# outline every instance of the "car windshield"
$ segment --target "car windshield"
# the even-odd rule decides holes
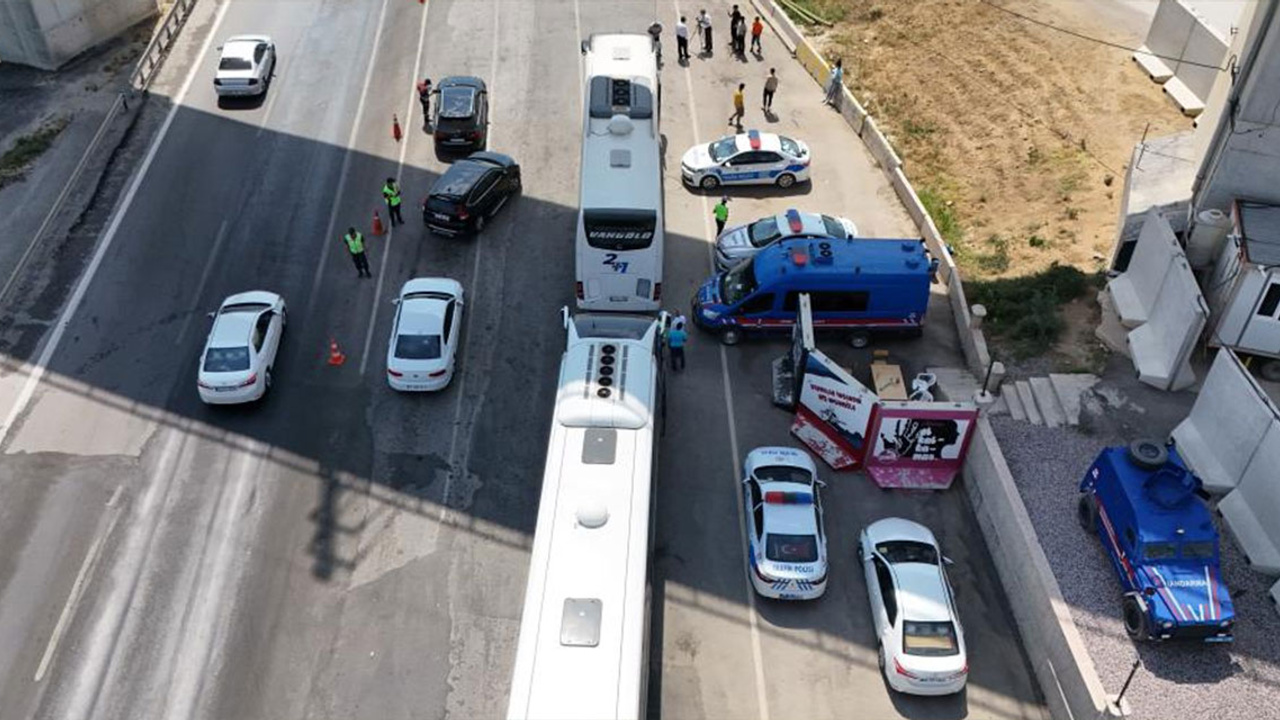
[[[747,229],[748,238],[754,247],[763,247],[782,236],[782,232],[775,217],[771,217],[762,219],[750,224]]]
[[[396,358],[411,360],[433,360],[441,357],[441,337],[437,335],[412,335],[402,334],[397,336],[394,354]]]
[[[781,150],[785,153],[792,156],[797,157],[801,156],[802,152],[800,145],[794,140],[785,136],[779,136]]]
[[[219,65],[219,70],[225,70],[240,71],[252,69],[252,63],[249,59],[235,56],[226,56],[221,58]]]
[[[1147,560],[1158,560],[1171,559],[1177,557],[1177,548],[1174,543],[1164,542],[1145,543],[1143,550],[1143,557]]]
[[[839,239],[846,239],[850,236],[844,225],[837,219],[823,214],[821,217],[826,233],[830,236]]]
[[[754,263],[749,259],[723,275],[721,282],[721,298],[726,305],[735,305],[753,293],[757,286],[757,282],[754,272]]]
[[[737,152],[736,145],[736,137],[730,136],[709,144],[709,153],[713,161],[719,163],[731,157]]]
[[[474,113],[474,105],[475,93],[474,89],[465,87],[450,87],[441,90],[440,109],[440,117],[448,119],[465,119],[471,117]]]
[[[947,656],[959,654],[959,648],[954,625],[950,621],[934,622],[920,622],[903,620],[903,650],[905,654],[920,656]]]
[[[893,541],[878,543],[875,550],[891,564],[906,563],[917,563],[931,565],[938,565],[938,554],[935,547],[927,543],[912,541]]]
[[[1196,541],[1182,543],[1182,557],[1188,559],[1206,559],[1214,557],[1214,543],[1209,541]]]
[[[807,563],[816,561],[818,557],[818,547],[816,535],[794,535],[769,533],[766,537],[766,558],[772,561],[792,563]]]
[[[776,465],[778,466],[769,466],[759,467],[754,470],[754,474],[759,480],[767,482],[788,482],[799,483],[807,485],[811,484],[812,477],[810,472],[804,468]]]
[[[210,373],[231,372],[237,372],[249,369],[250,363],[250,355],[248,346],[239,347],[212,347],[207,350],[203,366],[203,370]]]

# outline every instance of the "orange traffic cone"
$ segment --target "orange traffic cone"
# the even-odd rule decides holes
[[[385,230],[379,215],[378,211],[375,210],[373,218],[371,234],[375,236],[381,236],[385,234]]]
[[[401,127],[398,121],[398,117],[393,114],[392,136],[396,142],[400,142],[403,136]]]
[[[327,364],[331,366],[339,366],[345,363],[346,356],[341,351],[335,339],[331,338],[330,342],[328,359]]]

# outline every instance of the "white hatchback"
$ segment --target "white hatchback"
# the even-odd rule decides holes
[[[819,489],[825,485],[818,479],[816,465],[805,452],[787,447],[761,447],[752,451],[746,458],[742,483],[742,498],[746,512],[746,537],[749,577],[756,592],[767,598],[805,600],[820,598],[825,591],[828,569],[825,531]]]
[[[262,35],[243,35],[230,38],[221,46],[219,64],[213,81],[216,94],[220,96],[254,96],[264,93],[272,78],[276,60],[276,51],[272,38]]]
[[[899,518],[886,518],[867,526],[860,534],[858,556],[863,565],[877,639],[878,659],[882,672],[892,690],[913,695],[946,695],[960,692],[966,684],[968,668],[963,632],[944,565],[951,562],[941,554],[936,538],[930,530],[915,522]]]
[[[211,404],[233,404],[255,401],[263,397],[271,387],[272,371],[287,319],[285,303],[279,295],[265,291],[251,291],[229,296],[214,313],[210,313],[213,323],[201,357],[198,375],[198,391],[203,402]]]
[[[462,325],[463,288],[457,281],[445,278],[416,278],[405,282],[395,302],[397,308],[387,351],[387,380],[391,388],[401,391],[432,391],[444,389],[452,379]]]

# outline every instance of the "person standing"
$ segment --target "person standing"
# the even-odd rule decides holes
[[[713,55],[712,28],[711,21],[705,9],[702,9],[696,23],[703,40],[703,54],[708,55]]]
[[[717,239],[724,229],[729,215],[727,204],[728,202],[728,196],[723,196],[713,209],[713,213],[716,224],[716,233]]]
[[[742,127],[742,120],[745,115],[745,102],[744,97],[745,83],[740,83],[736,91],[733,95],[734,113],[728,118],[728,124],[732,125],[740,131]]]
[[[422,109],[424,121],[424,127],[429,127],[430,123],[430,101],[432,90],[432,83],[430,78],[424,78],[424,80],[417,84],[417,88]]]
[[[369,267],[364,245],[364,238],[362,234],[353,227],[349,227],[347,233],[342,237],[350,253],[358,273],[358,277],[372,277]]]
[[[751,27],[751,48],[754,53],[758,54],[762,54],[762,48],[761,41],[763,30],[763,24],[760,17],[756,15]]]
[[[837,59],[834,66],[831,71],[826,86],[826,96],[824,102],[830,105],[835,106],[838,100],[843,84],[843,76],[842,59]]]
[[[770,68],[769,75],[764,84],[763,95],[763,110],[766,112],[771,112],[772,103],[774,95],[778,86],[778,79],[775,68]]]
[[[397,223],[405,224],[401,212],[401,192],[394,178],[388,177],[382,189],[382,193],[388,208],[390,224],[394,227]]]
[[[745,19],[737,23],[733,31],[733,37],[734,53],[739,57],[745,60],[746,40],[746,33],[747,31]]]
[[[678,62],[687,62],[689,59],[688,42],[688,29],[685,16],[681,16],[675,30],[677,42],[678,54]]]
[[[672,371],[682,371],[685,367],[685,359],[684,348],[688,338],[683,319],[677,319],[667,334],[667,345],[670,352],[671,366]]]
[[[731,50],[736,53],[742,53],[738,43],[738,39],[740,32],[740,27],[745,23],[745,19],[739,9],[738,5],[734,4],[729,14],[731,22],[730,27]]]

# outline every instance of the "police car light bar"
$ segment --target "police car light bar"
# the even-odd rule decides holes
[[[752,150],[759,150],[761,147],[761,139],[758,131],[752,130],[748,132],[749,143]]]
[[[765,493],[765,502],[769,504],[784,504],[807,505],[813,504],[813,496],[810,492],[790,491],[770,491]]]
[[[798,234],[802,232],[803,228],[803,222],[798,211],[794,208],[786,211],[785,216],[788,222],[790,230],[793,234]]]

